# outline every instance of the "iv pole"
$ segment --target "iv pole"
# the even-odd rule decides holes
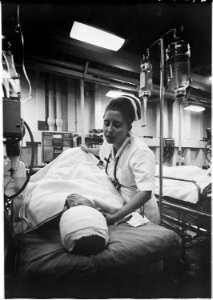
[[[163,188],[163,160],[164,140],[164,136],[163,138],[164,132],[164,122],[163,117],[164,101],[165,89],[164,85],[165,69],[165,65],[164,44],[164,40],[163,38],[173,30],[176,34],[176,29],[171,29],[167,32],[160,38],[153,43],[151,45],[148,49],[152,48],[156,43],[160,43],[160,129],[159,146],[160,150],[159,157],[159,203],[160,221],[161,223],[162,215],[162,208]]]
[[[163,37],[161,37],[152,44],[148,49],[149,49],[159,42],[160,46],[160,119],[159,148],[160,148],[159,155],[159,203],[160,221],[161,219],[161,211],[163,192],[163,151],[164,143],[163,145],[164,139],[163,141],[164,125],[163,115],[164,101],[165,88],[164,85],[165,68],[164,49],[164,42]],[[146,101],[144,103],[146,104],[147,99],[146,97]]]
[[[163,38],[160,38],[160,54],[161,58],[160,65],[160,149],[159,172],[159,204],[160,218],[160,222],[162,213],[161,211],[163,192],[163,151],[164,143],[163,145],[164,139],[163,141],[164,125],[163,115],[164,101],[164,96],[165,92],[164,83],[164,68],[165,64],[164,55],[164,43]]]

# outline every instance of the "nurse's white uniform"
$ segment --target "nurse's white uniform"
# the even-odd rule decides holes
[[[126,138],[124,142],[116,154],[114,156],[113,144],[108,144],[105,140],[100,149],[99,155],[101,159],[105,164],[107,173],[111,179],[115,179],[114,174],[121,185],[120,191],[119,190],[124,201],[126,203],[131,200],[134,195],[139,191],[152,191],[152,195],[150,199],[145,203],[144,208],[144,213],[147,218],[152,222],[159,225],[160,220],[160,216],[157,202],[154,195],[155,179],[155,171],[154,154],[143,140],[138,137],[134,136],[130,134],[130,136]],[[115,165],[118,158],[115,175]],[[105,162],[108,160],[108,163]]]

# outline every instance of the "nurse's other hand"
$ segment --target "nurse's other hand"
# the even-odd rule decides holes
[[[106,219],[108,225],[114,224],[116,221],[114,215],[109,213],[103,213],[103,214]]]
[[[87,146],[82,144],[80,147],[81,150],[85,152],[88,152],[88,147]]]

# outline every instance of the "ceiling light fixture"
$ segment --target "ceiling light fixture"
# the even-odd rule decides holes
[[[74,22],[70,33],[70,37],[93,45],[105,48],[110,50],[117,51],[121,48],[125,41],[126,40],[113,34],[91,26],[75,21]]]
[[[199,105],[193,104],[188,104],[188,105],[184,107],[184,111],[185,110],[196,112],[201,112],[205,110],[205,107]]]
[[[108,97],[112,98],[116,98],[122,95],[133,95],[133,94],[126,92],[118,90],[111,90],[107,92],[106,95]]]

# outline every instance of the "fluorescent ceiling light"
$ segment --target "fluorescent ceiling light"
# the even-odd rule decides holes
[[[107,92],[106,96],[111,98],[115,98],[121,96],[123,94],[125,94],[121,91],[111,90]]]
[[[205,110],[205,107],[200,106],[198,105],[194,105],[190,104],[190,105],[184,107],[184,110],[192,111],[197,112],[201,112]]]
[[[107,92],[106,96],[112,98],[116,98],[122,95],[134,95],[132,94],[127,92],[116,90],[109,90],[111,91]]]
[[[73,24],[70,34],[70,37],[81,41],[111,50],[116,51],[118,51],[122,46],[125,40],[122,38],[115,35],[88,25],[75,21]]]

